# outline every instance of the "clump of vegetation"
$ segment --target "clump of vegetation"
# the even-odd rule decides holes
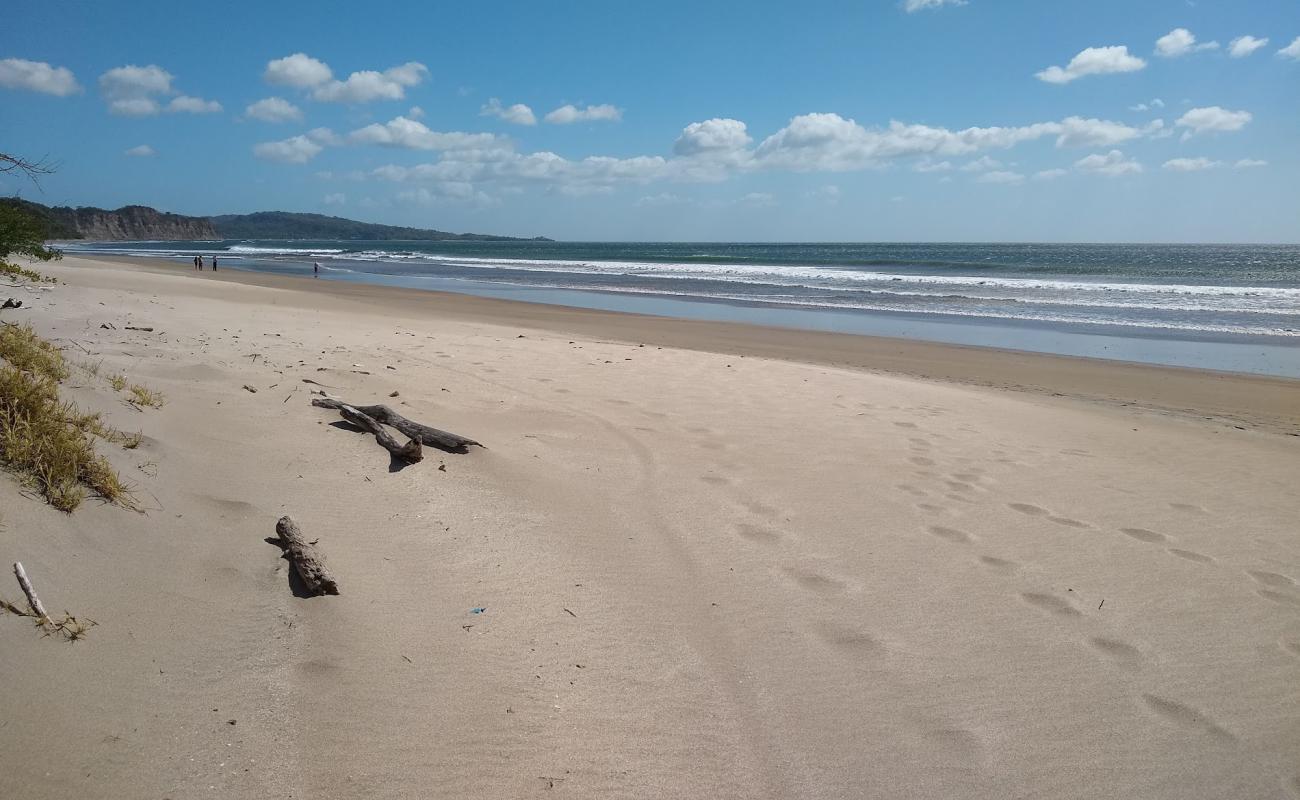
[[[9,261],[14,255],[45,262],[61,258],[62,252],[44,245],[47,234],[45,220],[16,205],[0,204],[0,273],[16,279],[24,279],[39,282],[58,282],[54,279],[48,278],[33,270],[21,267]]]
[[[35,626],[44,632],[45,636],[57,635],[70,642],[78,641],[84,638],[90,629],[98,624],[94,620],[76,617],[65,611],[62,618],[41,617],[31,611],[25,610],[13,602],[0,598],[0,610],[19,616],[33,619]]]
[[[134,405],[139,406],[145,406],[155,408],[161,408],[166,400],[162,393],[139,384],[133,384],[129,386],[131,396],[127,401]]]
[[[110,376],[108,380],[114,391],[122,391],[127,386],[127,382],[125,376],[119,373]]]
[[[82,503],[88,490],[108,501],[130,506],[133,500],[118,475],[103,457],[95,452],[93,434],[109,439],[124,436],[105,425],[97,414],[86,414],[59,397],[58,384],[69,372],[61,353],[53,345],[37,336],[30,326],[0,325],[0,463],[37,487],[53,507],[70,512]]]

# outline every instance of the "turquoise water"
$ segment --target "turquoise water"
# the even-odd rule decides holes
[[[67,249],[159,257],[187,264],[194,254],[216,255],[227,268],[309,275],[312,263],[320,263],[323,277],[654,314],[745,321],[1244,371],[1300,376],[1300,245],[849,244],[260,241],[81,243]]]

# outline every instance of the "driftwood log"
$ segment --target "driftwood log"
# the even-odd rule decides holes
[[[481,443],[459,435],[427,426],[407,419],[386,405],[371,405],[365,406],[346,403],[335,398],[312,398],[312,405],[324,408],[340,410],[346,405],[376,421],[390,426],[406,436],[425,445],[450,452],[465,453],[470,446],[484,447]]]
[[[405,462],[414,463],[423,459],[421,442],[413,438],[404,445],[400,444],[382,425],[370,416],[350,405],[342,404],[338,409],[342,417],[350,423],[371,432],[379,444],[387,450],[393,457]]]
[[[13,570],[22,590],[27,598],[29,605],[40,621],[49,621],[49,617],[30,582],[21,563],[16,561],[13,565]]]
[[[287,552],[290,561],[310,593],[314,595],[339,595],[337,583],[314,544],[308,542],[295,521],[290,516],[284,516],[277,521],[276,529],[281,541],[281,545]]]

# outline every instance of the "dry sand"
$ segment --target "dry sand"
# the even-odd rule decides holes
[[[90,502],[67,517],[0,478],[0,563],[22,560],[47,605],[98,621],[84,642],[42,638],[24,619],[0,615],[0,797],[634,798],[1282,798],[1300,795],[1300,500],[1296,492],[1300,382],[718,324],[662,320],[268,276],[69,259],[47,270],[66,281],[4,319],[28,320],[78,358],[164,391],[166,407],[141,412],[124,405],[99,378],[75,375],[67,394],[146,438],[137,451],[102,448],[136,486],[144,514]],[[333,413],[310,407],[308,378],[348,400],[390,403],[411,417],[482,440],[490,449],[441,455],[396,472],[371,437],[334,427]],[[319,541],[343,589],[340,597],[295,598],[278,548],[264,541],[287,512]],[[0,577],[0,597],[19,597]]]

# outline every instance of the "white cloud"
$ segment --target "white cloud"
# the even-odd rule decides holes
[[[1195,134],[1209,132],[1230,132],[1239,130],[1252,120],[1251,112],[1244,111],[1230,111],[1217,106],[1191,109],[1176,121],[1176,126],[1190,129],[1184,133],[1184,140]]]
[[[146,144],[142,144],[128,149],[124,151],[125,155],[133,157],[150,157],[155,155],[156,151],[150,146]]]
[[[323,146],[337,146],[343,144],[343,139],[328,127],[317,127],[307,132],[305,136],[314,142]]]
[[[925,159],[913,166],[914,171],[923,173],[942,172],[950,171],[954,168],[952,163],[946,160],[937,162],[932,161],[928,159]]]
[[[1198,51],[1218,49],[1219,43],[1214,41],[1198,44],[1194,35],[1185,28],[1177,28],[1156,40],[1155,54],[1165,58],[1177,58]]]
[[[245,115],[251,118],[274,123],[294,121],[300,121],[303,117],[301,110],[290,102],[278,97],[268,97],[249,105],[245,110]]]
[[[1071,116],[1060,122],[1061,130],[1056,142],[1057,147],[1094,147],[1109,146],[1127,141],[1143,135],[1144,131],[1121,123],[1096,119],[1087,119]],[[1157,120],[1148,127],[1147,132],[1154,132],[1163,127],[1163,121]]]
[[[971,172],[976,172],[992,170],[996,170],[1002,167],[1002,163],[986,155],[967,163],[960,167],[960,171]]]
[[[1244,169],[1264,167],[1268,165],[1267,161],[1255,159],[1240,159],[1234,164],[1234,168],[1239,169]]]
[[[211,113],[217,113],[223,110],[221,104],[216,101],[205,100],[201,98],[181,95],[172,99],[168,105],[167,110],[174,113],[194,113],[198,114]]]
[[[806,195],[809,199],[820,200],[830,205],[834,205],[838,203],[842,193],[839,187],[831,184],[827,184],[807,192]]]
[[[537,121],[533,111],[528,105],[518,103],[507,106],[503,106],[498,98],[490,98],[488,102],[480,108],[480,116],[490,116],[498,118],[508,123],[527,126],[535,125]]]
[[[1054,168],[1036,172],[1033,177],[1036,180],[1053,180],[1064,176],[1068,174],[1068,170],[1058,168]]]
[[[982,173],[976,180],[982,183],[1005,184],[1018,184],[1023,182],[1026,177],[1022,174],[1011,171],[997,170]]]
[[[377,100],[399,100],[405,98],[405,89],[417,85],[427,77],[429,69],[419,62],[409,62],[382,72],[370,70],[354,72],[344,81],[330,81],[317,86],[312,91],[312,98],[326,102],[361,103]]]
[[[622,111],[610,104],[590,105],[580,109],[568,103],[546,114],[545,121],[552,124],[570,124],[579,122],[602,121],[619,122],[622,118]]]
[[[152,116],[164,111],[172,113],[216,113],[222,110],[221,103],[181,94],[176,96],[164,107],[156,97],[176,95],[172,85],[174,78],[169,72],[156,65],[143,66],[128,65],[108,70],[99,77],[99,85],[101,93],[108,103],[109,113],[126,116]]]
[[[1154,98],[1148,103],[1141,103],[1129,107],[1129,111],[1142,112],[1164,108],[1165,104],[1163,100],[1159,98]]]
[[[923,10],[932,10],[939,9],[945,6],[959,6],[966,5],[968,0],[904,0],[903,5],[903,9],[908,13],[914,13]]]
[[[268,62],[262,78],[268,83],[299,88],[312,88],[328,83],[333,77],[332,70],[323,62],[299,52],[286,57]]]
[[[37,62],[14,58],[0,59],[0,86],[11,89],[19,89],[38,92],[58,96],[67,96],[82,91],[73,74],[69,69],[62,67],[54,67],[45,62]]]
[[[1197,157],[1193,158],[1185,157],[1171,159],[1165,162],[1162,167],[1167,170],[1183,172],[1200,171],[1224,166],[1223,162],[1213,160],[1203,157]]]
[[[753,192],[747,194],[740,198],[739,203],[754,208],[761,208],[772,207],[776,205],[776,200],[773,194],[762,192]]]
[[[433,131],[423,124],[400,115],[387,123],[375,123],[352,132],[348,136],[348,141],[360,144],[373,144],[422,150],[436,150],[488,148],[502,145],[497,136],[487,133],[439,132]]]
[[[665,192],[659,194],[643,196],[636,201],[635,205],[638,207],[666,207],[670,206],[690,204],[690,201],[675,194]]]
[[[1127,159],[1120,150],[1112,150],[1105,154],[1093,154],[1085,157],[1075,162],[1075,168],[1081,171],[1111,176],[1118,176],[1128,173],[1142,173],[1142,167],[1137,161]]]
[[[1233,58],[1243,58],[1251,55],[1258,50],[1266,46],[1269,42],[1269,38],[1259,38],[1249,35],[1243,35],[1232,40],[1229,46],[1229,55]]]
[[[1297,36],[1292,42],[1283,48],[1279,49],[1276,54],[1277,56],[1300,60],[1300,36]]]
[[[424,110],[419,106],[412,106],[408,111],[406,116],[411,119],[419,119],[425,116]]]
[[[1095,75],[1134,72],[1142,69],[1147,65],[1144,60],[1129,53],[1126,46],[1110,46],[1106,47],[1089,47],[1074,56],[1066,67],[1051,66],[1035,75],[1044,82],[1055,84],[1064,84],[1089,75]]]
[[[745,123],[734,119],[713,118],[705,121],[692,123],[686,126],[674,144],[674,153],[683,156],[716,155],[742,151],[749,146],[752,141]]]
[[[346,202],[346,195],[340,192],[336,192],[325,195],[322,199],[322,203],[326,205],[344,205]]]
[[[321,152],[323,147],[306,136],[301,135],[280,141],[260,143],[254,146],[253,151],[256,157],[266,160],[299,164],[307,162]]]

